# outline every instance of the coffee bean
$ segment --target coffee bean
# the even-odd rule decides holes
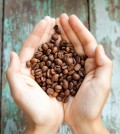
[[[50,61],[53,61],[54,60],[54,56],[50,54],[48,58],[49,58]]]
[[[59,59],[63,59],[63,57],[64,57],[62,52],[58,52],[58,57]]]
[[[48,50],[48,48],[47,44],[42,44],[42,49],[46,51]]]
[[[54,74],[52,77],[52,80],[57,82],[59,77],[59,75],[58,74]]]
[[[76,86],[78,82],[74,80],[72,82],[74,86]]]
[[[71,65],[73,63],[73,59],[71,58],[67,58],[66,61],[67,65]]]
[[[55,87],[55,91],[58,92],[60,92],[62,88],[61,85],[56,85]]]
[[[49,60],[48,59],[47,55],[46,57],[45,55],[42,60],[45,61]]]
[[[52,50],[50,49],[49,48],[46,52],[46,56],[47,54],[49,56]]]
[[[73,86],[73,82],[70,82],[68,88],[71,89],[72,89],[74,85]]]
[[[70,81],[72,80],[72,76],[67,76],[67,80]]]
[[[63,87],[64,89],[68,89],[68,81],[64,79],[63,82]]]
[[[61,34],[61,30],[58,28],[55,29],[55,30],[57,34]]]
[[[39,82],[40,84],[41,80],[40,78],[36,78],[35,80],[38,84]]]
[[[40,69],[42,69],[42,72],[46,72],[48,69],[48,67],[46,66],[44,66]]]
[[[76,91],[73,90],[73,91],[69,93],[73,96],[77,95],[76,94]]]
[[[47,73],[47,77],[50,78],[52,77],[50,71],[50,69],[48,69]]]
[[[74,68],[75,71],[79,71],[81,67],[81,65],[80,64],[76,64]]]
[[[29,69],[31,67],[31,63],[32,62],[28,61],[27,60],[26,65]]]
[[[69,99],[69,97],[68,96],[64,96],[62,99],[63,104],[64,103],[67,103]]]
[[[79,74],[75,73],[72,75],[72,78],[75,80],[79,80],[80,78]]]
[[[56,71],[53,69],[51,69],[50,73],[51,71],[51,74],[56,74]]]
[[[47,90],[47,94],[51,96],[53,95],[54,91],[52,88],[48,88]]]
[[[55,46],[52,51],[54,53],[56,53],[58,50],[57,46],[56,48]]]
[[[44,82],[46,81],[46,78],[45,77],[41,77],[41,81]]]
[[[37,69],[39,68],[39,64],[36,64],[32,69],[36,70]]]
[[[70,47],[66,47],[66,52],[70,53],[68,52],[70,52]]]
[[[35,75],[39,75],[42,74],[42,70],[41,69],[37,69],[36,71],[35,69]]]
[[[34,58],[32,58],[31,60],[31,64],[32,63],[38,62],[38,59]]]
[[[54,41],[58,40],[58,35],[57,34],[53,34],[52,37],[52,38]]]
[[[53,43],[54,45],[55,41],[56,40],[51,39],[50,38],[50,43]]]
[[[68,74],[68,70],[66,69],[64,69],[63,72],[63,74],[66,74],[64,75]]]
[[[50,62],[52,61],[46,61],[47,68],[48,67],[50,67],[52,63]]]
[[[58,95],[58,92],[54,92],[52,96],[55,97],[59,96]]]
[[[81,60],[81,64],[83,67],[85,63],[84,60]]]
[[[77,63],[80,63],[80,57],[78,56],[75,57]]]
[[[58,96],[57,95],[56,99],[61,102],[62,101],[62,97]]]
[[[52,84],[51,80],[49,79],[47,79],[46,82],[48,85]]]
[[[45,92],[47,90],[46,87],[42,87],[42,88]]]
[[[39,64],[40,68],[42,68],[45,64],[45,62],[42,62]]]
[[[70,91],[68,90],[69,89],[65,90],[65,96],[69,96],[70,95]]]
[[[35,75],[35,71],[33,70],[31,70],[31,75],[35,76],[33,75]]]
[[[53,49],[54,44],[50,43],[47,43],[49,49]]]
[[[62,63],[62,60],[58,59],[55,59],[55,63],[58,65],[62,65],[63,61]]]
[[[76,71],[72,70],[68,72],[68,75],[71,75]]]

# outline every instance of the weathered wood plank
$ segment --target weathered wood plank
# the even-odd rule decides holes
[[[11,96],[10,91],[5,75],[5,71],[8,65],[10,52],[11,50],[14,51],[19,52],[22,43],[30,32],[36,23],[42,18],[47,15],[49,15],[53,17],[59,17],[59,15],[63,12],[65,12],[69,14],[76,14],[88,27],[88,21],[87,19],[88,17],[87,0],[83,0],[74,2],[74,4],[72,0],[44,0],[28,1],[30,0],[6,0],[5,3],[5,10],[4,31],[4,37],[3,64],[3,68],[2,81],[3,79],[2,86],[3,90],[2,95],[2,123],[2,134],[19,134],[24,129],[26,125],[26,121],[21,110],[15,105],[14,101]],[[71,133],[69,128],[64,124],[63,124],[60,129],[58,133],[61,134],[69,134]]]
[[[111,86],[111,93],[108,100],[106,105],[103,111],[103,120],[105,125],[108,129],[111,134],[120,134],[120,96],[120,83],[119,85],[120,77],[120,34],[120,1],[118,0],[100,0],[102,1],[95,0],[91,0],[90,3],[90,28],[91,32],[95,35],[98,41],[98,43],[101,43],[104,47],[107,55],[112,59],[113,63],[113,72]]]

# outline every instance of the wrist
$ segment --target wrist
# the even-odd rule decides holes
[[[35,125],[31,124],[33,125],[29,124],[26,128],[24,132],[22,133],[25,134],[49,134],[51,131],[52,134],[56,134],[59,128],[60,127],[55,127],[54,125],[54,127],[46,125],[40,125],[42,126],[36,125]]]
[[[73,134],[89,134],[87,133],[92,134],[109,134],[109,132],[107,130],[103,125],[101,121],[87,122],[83,122],[85,121],[78,123],[74,124],[71,128],[73,132]]]

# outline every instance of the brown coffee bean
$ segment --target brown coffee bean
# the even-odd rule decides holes
[[[63,82],[63,87],[64,89],[68,89],[68,81],[64,79]]]
[[[84,66],[85,62],[84,60],[81,60],[81,66]]]
[[[30,62],[33,63],[38,62],[38,59],[34,58],[32,58]]]
[[[57,34],[53,34],[52,37],[52,38],[54,41],[58,40],[58,35]]]
[[[56,74],[56,71],[53,69],[50,70],[51,74]]]
[[[46,81],[46,78],[45,77],[41,77],[41,81],[44,82]]]
[[[42,48],[45,52],[46,50],[47,52],[48,48],[47,44],[42,44]]]
[[[41,74],[43,75],[42,76],[46,77],[47,76],[46,72]]]
[[[71,58],[67,58],[66,61],[67,65],[71,65],[73,63],[73,59]]]
[[[58,96],[57,95],[56,99],[61,102],[62,101],[62,97]]]
[[[67,80],[70,81],[72,80],[72,76],[67,76]]]
[[[70,52],[70,47],[66,47],[66,52],[70,53],[68,52]]]
[[[35,75],[35,71],[33,70],[31,70],[31,75],[35,76],[33,75]]]
[[[39,51],[38,51],[34,54],[35,58],[40,58],[43,53]]]
[[[55,29],[55,30],[57,34],[61,34],[61,30],[58,28]]]
[[[54,56],[55,60],[57,57],[58,53],[55,53]]]
[[[48,58],[49,58],[50,61],[53,61],[54,60],[54,56],[50,54]]]
[[[69,99],[69,97],[68,96],[64,96],[62,99],[63,104],[64,103],[67,103]]]
[[[53,95],[54,91],[52,88],[48,88],[47,90],[47,94],[51,96]]]
[[[55,87],[55,91],[58,92],[60,92],[62,90],[62,86],[60,85],[56,85]]]
[[[68,90],[69,89],[65,90],[65,96],[69,96],[70,95],[70,91]]]
[[[75,57],[77,63],[80,63],[80,57],[78,56]]]
[[[47,73],[47,77],[50,78],[51,78],[51,76],[50,69],[48,69]]]
[[[74,86],[76,86],[78,82],[74,80],[72,82]]]
[[[74,85],[72,84],[74,83],[70,82],[68,88],[71,89],[72,89]]]
[[[37,63],[32,69],[36,70],[37,69],[39,68],[39,64]]]
[[[42,70],[41,69],[37,69],[36,71],[35,69],[35,75],[39,75],[42,74]]]
[[[52,61],[46,61],[47,68],[48,67],[50,67],[52,63],[50,62]]]
[[[31,63],[32,62],[28,61],[26,63],[27,68],[30,68],[31,67]]]
[[[48,85],[52,84],[51,80],[49,79],[47,79],[46,82]]]
[[[41,44],[38,48],[39,52],[41,52],[42,51]]]
[[[68,72],[68,75],[71,75],[76,71],[72,70]]]
[[[52,96],[55,97],[59,96],[58,95],[58,92],[54,92]]]
[[[72,78],[75,80],[79,80],[80,78],[79,74],[75,73],[72,75]]]
[[[47,55],[46,57],[45,55],[42,60],[45,61],[49,60],[48,59]]]
[[[68,74],[68,70],[66,69],[64,69],[63,72],[63,74],[66,74],[64,75]]]
[[[80,64],[76,64],[74,68],[75,72],[76,71],[80,70],[81,66]]]
[[[48,67],[46,66],[44,66],[40,69],[42,69],[42,72],[46,72],[48,69]]]
[[[56,47],[54,47],[52,51],[53,53],[57,53],[58,52],[58,48]]]
[[[52,86],[53,90],[54,88],[57,84],[58,83],[53,83]]]
[[[47,89],[46,87],[42,87],[42,88],[45,92]]]
[[[55,59],[55,63],[58,65],[62,65],[63,61],[62,63],[62,60],[58,59]]]
[[[70,65],[68,67],[68,71],[74,70],[74,64]]]
[[[73,96],[77,95],[76,94],[76,91],[75,90],[71,90],[73,91],[69,93]]]
[[[50,43],[53,43],[54,45],[55,41],[56,40],[51,39],[50,38]]]
[[[63,59],[64,56],[62,52],[58,52],[58,57],[59,59]]]
[[[50,49],[48,49],[46,53],[46,55],[48,55],[49,56],[52,50]]]
[[[59,96],[63,98],[65,95],[64,91],[63,93],[62,91]]]
[[[59,77],[59,75],[58,74],[54,74],[52,77],[52,80],[57,82]]]
[[[36,78],[35,80],[38,84],[39,82],[40,84],[41,80],[40,78]]]
[[[45,62],[40,62],[39,65],[41,69],[45,64]]]

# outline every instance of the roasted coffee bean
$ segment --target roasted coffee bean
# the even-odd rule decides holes
[[[79,71],[81,67],[81,65],[80,64],[76,64],[74,68],[75,71]]]
[[[74,80],[72,82],[74,86],[76,86],[78,82]]]
[[[45,77],[41,77],[41,81],[44,82],[46,81],[46,78]]]
[[[68,89],[68,81],[64,79],[63,82],[63,87],[64,89]]]
[[[42,49],[46,51],[48,50],[48,48],[47,44],[42,44]]]
[[[51,39],[50,38],[50,43],[53,43],[54,45],[55,41],[56,40]]]
[[[31,63],[32,62],[28,61],[27,60],[26,65],[29,69],[31,67]]]
[[[52,75],[57,73],[56,72],[54,69],[53,69],[50,70],[50,71]]]
[[[62,101],[62,97],[58,96],[57,95],[56,99],[61,102]]]
[[[39,52],[42,51],[41,44],[38,48]]]
[[[56,83],[53,83],[52,86],[53,90],[55,86],[59,84]]]
[[[80,57],[78,56],[75,57],[77,63],[80,63]]]
[[[62,65],[63,61],[62,63],[62,60],[58,59],[55,59],[55,63],[58,65]]]
[[[51,80],[49,79],[47,79],[46,82],[48,85],[52,84]]]
[[[54,74],[52,77],[52,80],[56,82],[58,81],[59,75],[58,74]]]
[[[52,50],[50,49],[49,48],[46,52],[46,56],[47,54],[49,56]]]
[[[57,34],[61,34],[61,30],[58,28],[55,29],[55,30]]]
[[[33,63],[38,62],[38,59],[34,58],[32,58],[30,62]]]
[[[46,77],[47,75],[45,71],[43,74],[42,72],[42,76]]]
[[[40,69],[42,69],[42,72],[46,72],[48,69],[48,67],[46,66],[44,66]]]
[[[40,84],[41,80],[40,78],[36,78],[35,80],[38,84],[39,82]]]
[[[52,63],[50,62],[52,61],[46,61],[46,66],[49,67],[50,67]]]
[[[62,99],[63,104],[64,103],[67,103],[69,99],[69,97],[68,96],[64,96]]]
[[[58,49],[57,47],[53,47],[53,48],[52,52],[55,53],[59,50]]]
[[[42,70],[41,69],[37,69],[36,71],[35,69],[35,75],[39,75],[42,74]]]
[[[51,76],[50,69],[48,69],[47,73],[47,77],[50,78],[51,78]]]
[[[84,60],[81,60],[81,66],[84,66],[85,62]]]
[[[39,65],[41,69],[45,64],[45,62],[40,62]]]
[[[71,58],[67,58],[66,61],[67,65],[71,65],[73,63],[73,59]]]
[[[43,86],[42,88],[45,92],[47,90],[46,87]]]
[[[36,75],[35,78],[37,78],[37,79],[42,77],[42,74],[38,74],[40,75]]]
[[[52,96],[55,97],[59,96],[58,95],[58,92],[54,92]]]
[[[70,95],[70,91],[68,90],[69,89],[65,90],[65,96],[69,96]]]
[[[37,69],[39,68],[39,64],[37,63],[32,69],[36,70]]]
[[[31,70],[31,75],[35,76],[33,75],[35,75],[35,71],[33,70]]]
[[[51,96],[53,95],[54,91],[52,88],[48,88],[47,90],[47,94]]]
[[[56,85],[55,87],[55,91],[58,92],[60,92],[62,90],[62,86],[60,85]]]
[[[35,58],[40,58],[43,53],[39,51],[38,51],[34,54]]]
[[[64,69],[63,72],[63,74],[66,74],[64,75],[68,74],[68,69]]]
[[[53,61],[54,59],[54,57],[51,53],[48,58],[49,58],[50,61]]]
[[[68,66],[68,71],[74,70],[74,65],[73,64],[71,65]]]
[[[72,76],[67,76],[67,80],[70,81],[72,80]]]
[[[76,71],[72,70],[68,72],[68,75],[71,75]]]
[[[73,89],[73,85],[74,87],[73,82],[70,82],[68,87],[69,89]]]
[[[54,41],[58,40],[58,35],[57,34],[53,34],[52,37],[52,38]]]
[[[75,80],[79,80],[80,78],[79,74],[75,73],[72,75],[72,78]]]
[[[47,43],[48,47],[48,48],[53,49],[54,44],[50,43]]]
[[[76,94],[76,91],[74,89],[73,91],[69,93],[73,96],[77,95]]]
[[[62,52],[58,52],[58,57],[59,59],[63,59],[64,56]]]
[[[51,68],[52,69],[54,69],[55,65],[56,64],[52,63]]]
[[[49,60],[48,59],[47,55],[46,57],[45,55],[42,60],[45,61]]]

